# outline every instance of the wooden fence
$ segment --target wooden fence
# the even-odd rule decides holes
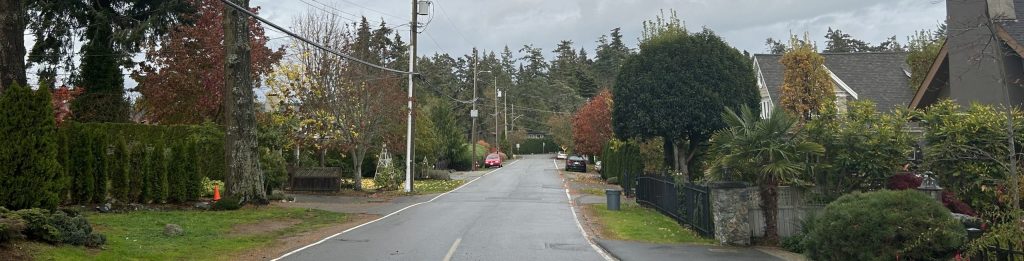
[[[824,209],[825,204],[810,204],[806,201],[802,190],[794,187],[780,187],[778,190],[779,194],[778,203],[778,232],[780,237],[785,237],[797,234],[802,231],[802,222],[809,216],[818,213]],[[751,224],[752,235],[756,237],[764,236],[765,222],[763,216],[763,212],[759,206],[760,202],[759,194],[755,193],[750,203],[749,219]]]

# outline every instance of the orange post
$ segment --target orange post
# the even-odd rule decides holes
[[[221,198],[219,191],[219,186],[215,185],[213,199],[213,201],[219,201]]]

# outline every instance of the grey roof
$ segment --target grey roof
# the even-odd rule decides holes
[[[1016,13],[1018,21],[1004,22],[1000,23],[1005,30],[1009,33],[1009,35],[1021,43],[1024,43],[1024,21],[1020,21],[1024,18],[1024,0],[1014,0],[1014,6]]]
[[[889,111],[896,107],[906,108],[914,95],[914,91],[909,85],[909,78],[906,73],[906,53],[898,52],[878,52],[874,53],[823,53],[826,67],[858,94],[860,100],[872,100],[880,111]],[[755,57],[773,103],[778,107],[785,68],[780,62],[781,55],[765,54],[756,54]]]

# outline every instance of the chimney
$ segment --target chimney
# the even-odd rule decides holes
[[[1017,20],[1015,8],[1013,0],[987,0],[989,18],[993,21],[1000,22],[1009,21],[1013,21]]]
[[[947,8],[947,41],[949,69],[949,97],[964,106],[968,106],[972,103],[993,104],[1000,104],[1005,103],[1006,91],[1002,78],[1001,71],[1005,65],[1003,55],[1012,52],[993,32],[995,26],[990,17],[1001,19],[1016,19],[1013,0],[946,0]]]

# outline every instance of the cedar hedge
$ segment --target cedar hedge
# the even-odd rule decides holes
[[[101,203],[111,198],[124,202],[151,203],[179,203],[197,199],[200,195],[202,177],[213,179],[223,179],[223,131],[214,124],[161,126],[117,123],[83,123],[69,122],[59,130],[66,141],[58,151],[65,154],[57,156],[65,161],[64,168],[70,180],[69,200],[76,203]]]

